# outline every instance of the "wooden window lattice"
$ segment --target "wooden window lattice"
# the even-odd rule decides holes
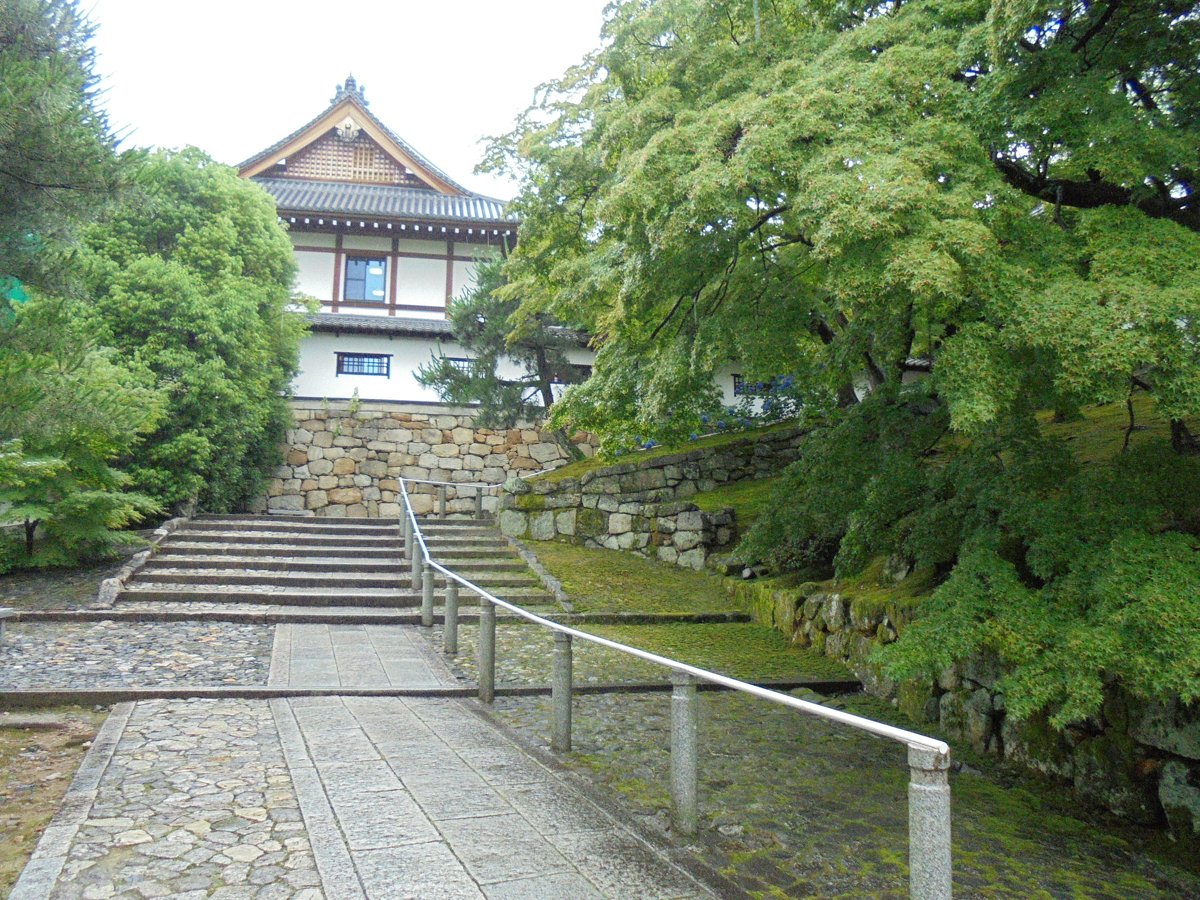
[[[384,184],[423,185],[420,181],[384,153],[382,149],[365,135],[350,143],[343,141],[332,131],[288,160],[286,176],[322,180],[334,180]]]

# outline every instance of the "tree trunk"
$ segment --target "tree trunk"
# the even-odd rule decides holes
[[[41,520],[35,520],[25,519],[24,525],[26,554],[28,558],[32,558],[34,551],[34,541],[37,528]]]
[[[1174,451],[1181,454],[1195,455],[1200,453],[1200,441],[1190,431],[1184,422],[1178,419],[1172,419],[1170,423],[1171,431],[1171,444]]]

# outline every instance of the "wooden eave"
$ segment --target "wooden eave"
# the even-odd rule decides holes
[[[416,160],[388,133],[375,124],[371,115],[364,112],[352,98],[348,97],[329,110],[306,129],[282,146],[244,166],[238,173],[243,177],[248,178],[265,173],[277,164],[322,137],[339,124],[349,115],[361,129],[397,162],[409,170],[430,187],[444,194],[466,196],[459,188],[432,172],[422,163]]]

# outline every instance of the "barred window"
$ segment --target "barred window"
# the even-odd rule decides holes
[[[370,354],[337,352],[337,374],[378,376],[390,377],[390,368],[391,354]]]
[[[467,375],[473,375],[476,367],[476,360],[468,358],[461,358],[443,357],[443,361],[459,371]]]
[[[740,396],[747,393],[747,387],[741,374],[732,374],[733,386],[733,396]]]

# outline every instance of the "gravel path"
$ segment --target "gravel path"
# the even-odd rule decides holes
[[[221,623],[134,623],[103,621],[92,623],[20,623],[9,626],[7,644],[0,648],[0,689],[135,687],[172,686],[266,685],[274,630],[270,626]]]
[[[308,838],[268,703],[240,700],[145,701],[137,705],[98,790],[95,803],[74,839],[52,898],[162,897],[222,900],[293,897],[308,900],[324,897]]]

